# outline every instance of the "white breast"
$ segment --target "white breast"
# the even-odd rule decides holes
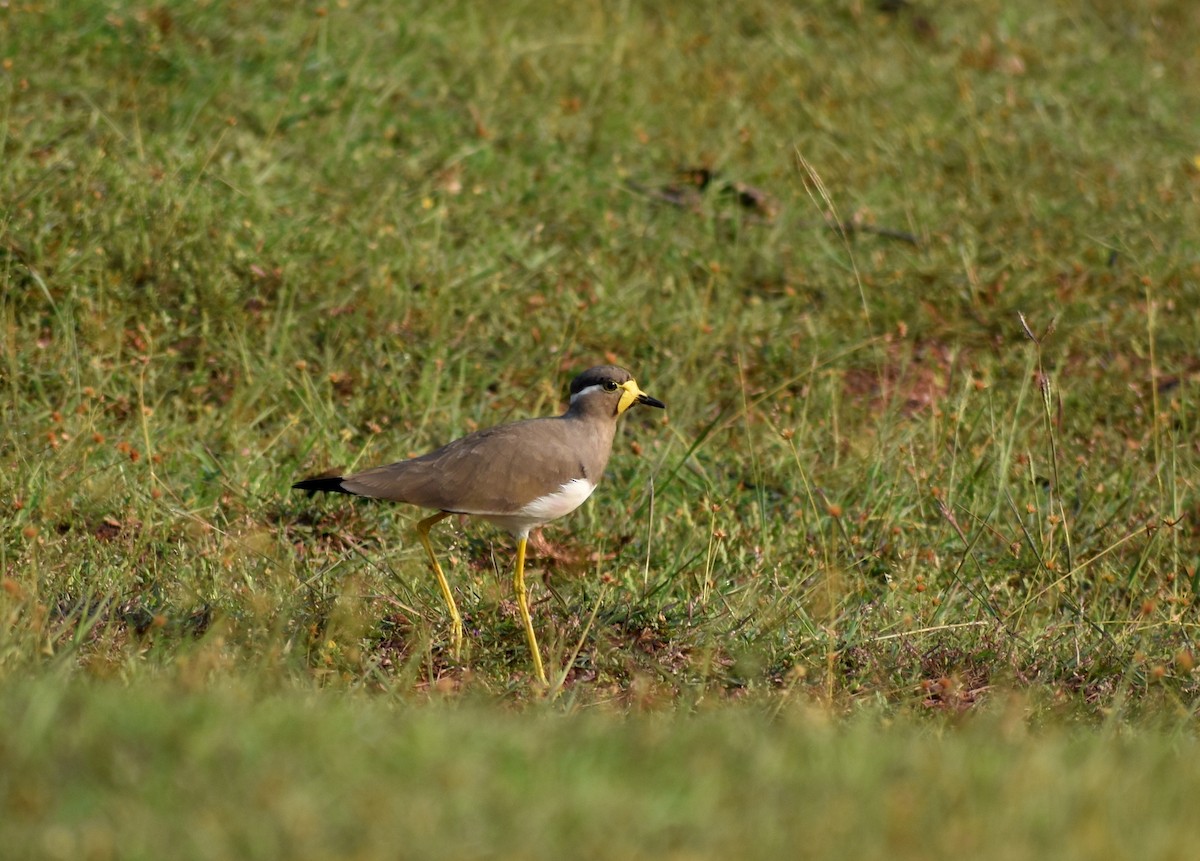
[[[561,485],[559,489],[529,502],[518,511],[508,515],[476,515],[519,536],[526,535],[531,528],[539,526],[572,512],[586,501],[595,488],[595,484],[584,478],[571,480]]]

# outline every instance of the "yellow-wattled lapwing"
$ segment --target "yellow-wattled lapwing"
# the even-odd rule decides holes
[[[571,383],[569,408],[560,416],[526,420],[478,431],[422,456],[344,476],[308,478],[293,485],[297,490],[336,492],[407,503],[437,511],[417,524],[418,536],[427,554],[452,619],[455,654],[462,645],[462,621],[448,582],[429,541],[430,528],[453,513],[482,518],[513,534],[517,540],[514,589],[538,680],[548,684],[527,604],[524,571],[528,531],[576,510],[592,493],[603,474],[610,455],[618,417],[636,403],[664,409],[666,405],[643,392],[627,370],[614,366],[598,366],[579,374]]]

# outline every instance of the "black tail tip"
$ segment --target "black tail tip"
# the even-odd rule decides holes
[[[339,475],[327,475],[308,478],[293,484],[291,488],[307,491],[310,496],[317,492],[331,492],[348,493],[342,486],[343,477]]]

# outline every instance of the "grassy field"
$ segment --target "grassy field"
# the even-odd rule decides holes
[[[1189,812],[1197,787],[1200,416],[1200,7],[1176,2],[780,3],[402,4],[102,3],[0,3],[0,815],[0,838],[21,857],[778,857],[804,846],[816,858],[1189,858],[1198,836]],[[560,411],[573,373],[600,362],[622,363],[669,409],[624,420],[606,479],[586,506],[530,543],[534,619],[559,696],[537,691],[509,583],[512,541],[481,524],[448,520],[434,534],[468,625],[465,655],[449,654],[447,615],[414,533],[415,509],[291,493],[297,477],[401,459],[488,424]]]

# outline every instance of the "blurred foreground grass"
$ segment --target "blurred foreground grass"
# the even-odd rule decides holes
[[[604,708],[497,710],[494,703],[446,700],[394,707],[373,697],[253,690],[227,682],[198,691],[155,685],[69,687],[44,681],[11,689],[0,706],[7,737],[24,740],[20,749],[2,744],[6,852],[16,858],[378,858],[587,857],[620,859],[715,857],[929,858],[1187,858],[1200,834],[1190,808],[1200,786],[1200,754],[1193,734],[1154,728],[1134,733],[1061,727],[1029,732],[1020,700],[1003,702],[965,725],[893,723],[881,714],[865,712],[845,721],[799,702],[718,707],[684,716],[661,710],[632,716]]]

